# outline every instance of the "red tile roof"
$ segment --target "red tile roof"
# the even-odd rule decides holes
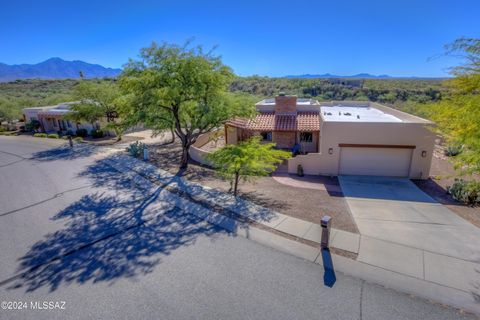
[[[227,125],[246,129],[254,131],[320,131],[320,118],[318,112],[299,112],[296,114],[276,114],[273,112],[264,112],[251,119],[235,119],[227,121]]]

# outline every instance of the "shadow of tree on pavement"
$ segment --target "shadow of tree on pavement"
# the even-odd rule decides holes
[[[163,189],[156,187],[145,189],[132,188],[132,181],[110,167],[103,161],[98,161],[79,175],[89,178],[93,184],[91,194],[86,195],[55,214],[51,219],[66,224],[63,229],[47,234],[30,248],[19,261],[17,276],[3,283],[10,289],[23,288],[27,291],[33,291],[43,287],[53,291],[63,284],[110,281],[127,277],[135,277],[149,273],[161,262],[162,258],[178,248],[194,244],[199,235],[214,238],[226,231],[180,210],[169,202],[161,201],[158,198]]]
[[[75,144],[73,149],[66,145],[59,147],[42,151],[37,152],[33,154],[31,160],[42,161],[51,161],[58,160],[67,161],[82,158],[88,157],[92,155],[96,152],[96,148],[91,146],[80,144]]]

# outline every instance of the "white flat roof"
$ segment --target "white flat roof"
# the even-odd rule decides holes
[[[334,106],[321,106],[321,116],[325,121],[340,122],[404,122],[398,118],[393,115],[386,113],[378,109],[368,106],[348,106],[336,105]]]

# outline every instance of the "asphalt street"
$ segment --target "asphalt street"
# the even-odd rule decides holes
[[[332,287],[325,285],[323,267],[286,254],[244,238],[230,234],[175,208],[165,207],[155,199],[155,193],[142,192],[126,177],[92,156],[95,151],[89,148],[72,151],[55,140],[24,137],[0,137],[0,300],[2,304],[0,319],[391,319],[475,319],[474,316],[338,273]]]

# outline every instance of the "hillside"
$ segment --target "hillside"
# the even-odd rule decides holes
[[[73,61],[66,61],[60,58],[52,58],[37,64],[31,64],[9,65],[0,62],[0,82],[13,81],[19,79],[32,79],[36,78],[41,79],[76,79],[80,78],[80,72],[82,72],[85,78],[92,78],[115,77],[120,74],[121,69],[106,68],[97,64],[92,64],[77,60]]]

